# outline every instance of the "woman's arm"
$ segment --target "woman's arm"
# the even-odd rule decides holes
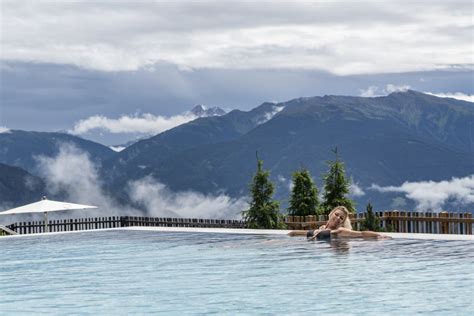
[[[307,231],[303,230],[297,230],[293,231],[290,231],[288,234],[288,236],[292,237],[297,236],[305,236],[307,235]]]
[[[308,231],[304,230],[293,230],[295,231],[290,231],[288,234],[288,236],[292,237],[297,236],[307,236]],[[322,230],[324,230],[326,226],[324,225],[323,225],[318,228],[319,229],[313,230],[313,236],[318,235],[316,234]]]
[[[339,228],[331,231],[331,235],[337,237],[361,238],[375,238],[386,239],[391,237],[384,235],[371,231],[355,231],[345,228],[341,227]]]

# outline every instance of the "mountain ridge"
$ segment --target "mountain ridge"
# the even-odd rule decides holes
[[[279,177],[290,179],[292,172],[302,164],[308,167],[317,179],[325,170],[327,161],[332,159],[331,149],[338,146],[346,163],[349,175],[366,187],[374,183],[382,185],[401,185],[403,181],[444,180],[453,176],[460,177],[474,173],[474,151],[472,130],[466,133],[474,120],[474,109],[468,102],[439,98],[412,91],[401,93],[394,93],[384,97],[374,98],[326,96],[322,97],[300,98],[281,103],[272,103],[266,106],[283,108],[270,119],[233,138],[223,139],[219,142],[208,142],[182,148],[164,158],[152,161],[134,174],[136,178],[150,175],[170,186],[174,190],[195,190],[210,194],[219,190],[236,197],[247,194],[247,185],[254,171],[254,159],[256,150],[265,161],[265,165],[273,174],[272,181],[278,181]],[[277,197],[283,199],[288,197],[288,184],[277,190]],[[378,198],[373,198],[380,206],[389,207],[391,202]]]
[[[101,165],[103,161],[115,154],[115,152],[106,146],[92,141],[86,140],[76,136],[68,134],[55,132],[44,132],[13,130],[6,133],[0,133],[0,163],[19,167],[33,174],[38,174],[36,157],[41,156],[51,157],[56,155],[59,151],[62,144],[67,143],[72,144],[79,149],[88,153],[92,161],[97,164]]]
[[[270,170],[272,180],[276,185],[276,198],[282,200],[284,207],[289,194],[289,183],[292,172],[302,166],[309,168],[320,190],[322,186],[320,178],[327,169],[327,161],[334,158],[331,151],[336,145],[346,166],[348,175],[361,187],[365,194],[354,197],[360,209],[368,201],[374,202],[376,209],[393,207],[395,199],[406,199],[406,207],[413,207],[403,194],[374,192],[367,189],[373,184],[381,186],[398,186],[407,181],[415,182],[428,180],[439,181],[474,174],[474,103],[446,98],[440,98],[410,90],[405,92],[396,92],[387,96],[370,98],[345,96],[328,96],[304,97],[278,103],[266,102],[249,111],[234,110],[221,116],[212,116],[200,118],[138,142],[118,153],[103,149],[102,145],[82,147],[99,166],[105,189],[123,203],[128,203],[126,190],[128,182],[150,176],[175,191],[195,191],[211,195],[224,193],[237,198],[248,194],[248,185],[255,170],[255,151],[264,161],[264,168]],[[29,151],[28,145],[16,147],[5,142],[8,137],[0,136],[0,163],[23,164],[38,150]],[[34,149],[43,141],[52,149],[51,140],[37,139],[37,132],[32,132],[26,144],[36,143]],[[16,154],[5,162],[5,148]],[[44,154],[53,155],[58,151],[51,149]]]

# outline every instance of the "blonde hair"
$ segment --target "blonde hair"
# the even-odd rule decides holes
[[[348,209],[344,206],[336,206],[329,214],[328,219],[330,218],[335,211],[340,210],[344,212],[345,214],[345,219],[342,225],[342,227],[352,230],[352,227],[349,215],[349,213]]]

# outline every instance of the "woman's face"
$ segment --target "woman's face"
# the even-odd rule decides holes
[[[341,226],[344,222],[346,218],[346,215],[344,211],[337,209],[337,210],[333,212],[328,221],[327,226],[331,228],[337,228]]]

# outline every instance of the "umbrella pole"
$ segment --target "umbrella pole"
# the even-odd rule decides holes
[[[44,212],[44,231],[45,233],[49,232],[48,225],[48,223],[47,212]]]

